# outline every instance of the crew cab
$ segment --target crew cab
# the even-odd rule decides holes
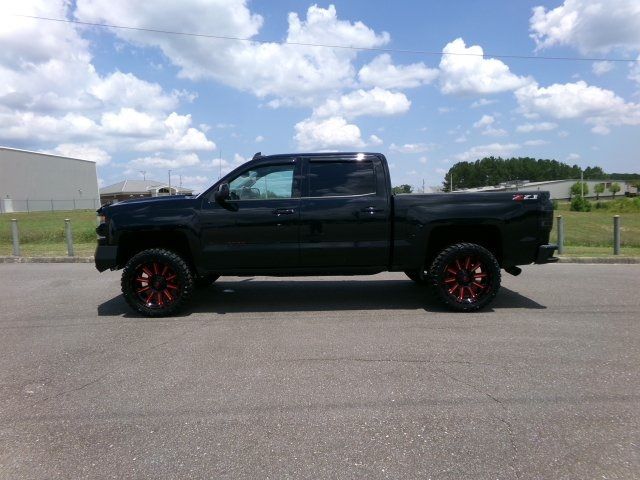
[[[520,272],[518,265],[553,262],[556,246],[548,243],[554,215],[548,191],[487,193],[393,194],[386,158],[381,153],[256,154],[253,159],[232,171],[197,197],[173,196],[129,200],[101,207],[95,263],[99,271],[123,269],[121,284],[123,296],[132,308],[147,316],[171,315],[186,304],[196,286],[210,284],[223,275],[247,276],[252,275],[294,276],[313,275],[370,275],[385,271],[403,272],[416,283],[430,285],[444,304],[456,311],[473,311],[488,305],[499,291],[502,269],[517,276]]]

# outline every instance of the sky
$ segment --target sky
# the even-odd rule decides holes
[[[133,2],[126,0],[0,0],[0,145],[95,160],[101,187],[129,178],[168,181],[170,169],[173,183],[201,191],[260,150],[264,154],[321,151],[371,151],[384,153],[389,161],[393,184],[440,185],[448,169],[458,161],[472,161],[487,156],[548,158],[582,166],[599,165],[609,172],[640,172],[640,2],[633,0],[496,1],[389,1],[355,0],[315,3],[296,1],[197,0]],[[137,28],[124,29],[30,18],[24,15]],[[244,39],[238,40],[162,33],[158,30]],[[576,60],[548,60],[539,57],[569,57]]]

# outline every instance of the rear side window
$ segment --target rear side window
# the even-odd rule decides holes
[[[309,197],[345,196],[370,194],[376,193],[376,178],[372,161],[318,162],[311,161],[309,165],[308,181],[309,187]]]

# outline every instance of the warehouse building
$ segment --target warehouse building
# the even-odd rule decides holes
[[[91,161],[5,147],[0,147],[0,213],[40,211],[53,210],[95,209],[100,206],[96,166],[95,162]]]
[[[115,203],[121,201],[135,198],[152,197],[168,195],[193,195],[193,190],[177,186],[171,186],[165,183],[152,180],[123,180],[123,181],[110,185],[104,187],[100,189],[100,200],[102,205],[109,203]]]
[[[537,182],[522,181],[514,182],[506,182],[496,186],[481,187],[459,190],[454,191],[459,193],[470,192],[499,192],[522,191],[549,191],[551,199],[558,200],[566,200],[570,199],[570,192],[571,186],[580,181],[579,179],[568,179],[566,180],[557,180]],[[604,186],[604,192],[599,194],[599,198],[611,199],[614,195],[610,188],[613,183],[617,183],[620,187],[620,191],[615,194],[616,197],[629,196],[637,196],[638,190],[633,186],[631,181],[611,179],[601,180],[586,180],[585,178],[584,182],[587,186],[588,193],[585,193],[585,198],[596,199],[595,186],[601,184]]]

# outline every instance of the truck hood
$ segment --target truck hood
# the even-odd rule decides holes
[[[134,209],[147,208],[162,208],[187,207],[193,207],[199,203],[197,197],[193,196],[174,195],[172,196],[148,197],[125,200],[120,202],[103,206],[97,210],[98,214],[105,214],[109,212],[114,212]]]

